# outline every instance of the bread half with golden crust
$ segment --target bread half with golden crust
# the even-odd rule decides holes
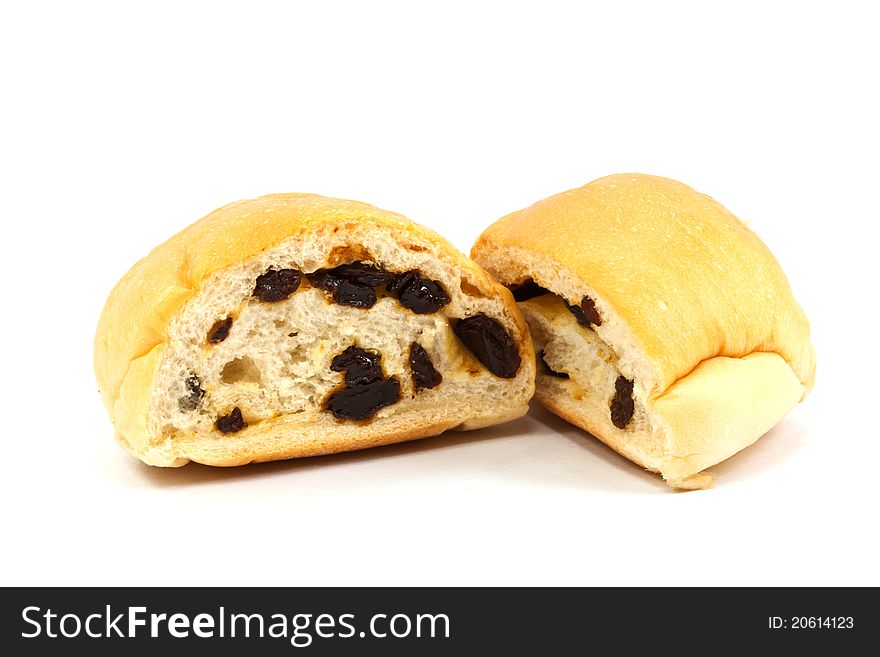
[[[625,174],[609,176],[544,200],[498,220],[478,238],[470,255],[515,294],[530,326],[539,365],[536,398],[552,412],[585,429],[623,455],[662,476],[673,488],[705,488],[713,483],[707,469],[756,441],[805,397],[815,381],[815,354],[809,338],[809,325],[778,262],[757,235],[714,200],[677,181],[648,175]]]
[[[280,194],[237,202],[218,209],[165,242],[127,272],[111,292],[98,325],[95,343],[95,373],[120,444],[147,464],[178,467],[190,461],[225,466],[346,451],[436,435],[450,428],[472,429],[522,417],[533,393],[535,362],[526,324],[510,293],[437,234],[400,216],[363,203],[305,194]]]

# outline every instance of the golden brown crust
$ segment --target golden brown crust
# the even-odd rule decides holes
[[[497,298],[503,301],[505,317],[518,332],[527,362],[533,359],[526,323],[508,291],[436,233],[397,214],[364,203],[306,194],[278,194],[224,205],[157,247],[128,272],[111,291],[98,324],[95,341],[94,364],[100,391],[117,430],[117,442],[137,456],[154,465],[179,466],[189,458],[216,465],[233,465],[252,461],[330,453],[429,436],[469,421],[410,417],[406,425],[397,422],[387,429],[362,427],[357,435],[339,431],[329,440],[289,445],[272,438],[274,431],[287,431],[284,420],[263,422],[236,436],[266,434],[267,441],[258,440],[243,450],[232,444],[225,455],[219,448],[223,440],[208,448],[182,436],[171,447],[149,431],[147,418],[154,373],[169,337],[168,330],[174,316],[198,294],[203,283],[213,274],[279,245],[282,241],[295,237],[307,240],[311,234],[348,230],[365,221],[390,229],[399,242],[429,242],[458,266],[469,293]],[[523,415],[527,409],[526,400],[504,409],[489,409],[474,421],[495,423]],[[533,372],[533,362],[524,371]]]
[[[756,351],[778,352],[789,364],[808,391],[815,378],[815,355],[809,339],[809,323],[792,294],[786,276],[769,250],[751,230],[713,199],[671,179],[638,174],[620,174],[602,178],[580,188],[561,193],[498,220],[483,233],[473,247],[472,257],[492,271],[491,261],[497,252],[508,248],[524,249],[576,274],[584,284],[598,290],[614,312],[625,318],[659,375],[655,395],[662,392],[704,360],[717,356],[741,357]]]
[[[276,194],[229,204],[214,211],[157,247],[130,270],[111,291],[98,324],[95,343],[95,369],[100,389],[108,406],[116,397],[130,363],[165,341],[169,319],[188,301],[198,293],[201,283],[215,272],[278,245],[283,240],[308,229],[330,224],[344,231],[346,222],[368,219],[420,237],[435,241],[473,277],[473,283],[487,294],[495,294],[496,284],[480,268],[453,248],[436,233],[401,216],[364,203],[306,194]]]
[[[593,293],[608,322],[596,332],[630,364],[631,370],[651,381],[643,401],[651,412],[649,427],[620,429],[612,425],[606,408],[571,397],[566,383],[545,375],[538,378],[536,398],[551,411],[586,430],[628,458],[662,475],[672,487],[701,488],[711,485],[711,476],[702,471],[754,442],[806,396],[815,379],[815,354],[809,339],[809,325],[778,263],[758,237],[717,202],[673,180],[636,174],[606,176],[583,187],[557,195],[500,219],[483,233],[472,248],[472,257],[505,284],[518,283],[538,272],[534,279],[560,295]],[[548,305],[530,302],[538,309]]]

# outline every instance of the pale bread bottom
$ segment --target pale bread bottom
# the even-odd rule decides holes
[[[651,471],[660,473],[671,486],[684,489],[705,488],[712,485],[712,477],[704,469],[720,462],[753,443],[788,413],[801,399],[805,390],[786,361],[774,353],[756,352],[740,358],[716,357],[705,360],[659,395],[653,395],[636,379],[634,387],[635,413],[624,429],[619,428],[611,422],[611,405],[618,376],[632,377],[632,373],[624,372],[617,354],[594,330],[580,325],[558,296],[547,294],[519,304],[529,324],[536,353],[555,371],[567,374],[569,378],[552,377],[543,365],[539,369],[536,385],[536,399],[555,414],[588,431],[626,457]]]
[[[402,408],[393,414],[366,424],[338,421],[325,413],[315,412],[282,415],[261,422],[234,434],[218,434],[210,440],[197,434],[179,434],[162,442],[137,449],[117,433],[117,441],[127,450],[149,465],[171,467],[180,467],[191,461],[213,466],[227,467],[251,463],[329,454],[351,451],[434,436],[450,429],[472,430],[519,418],[528,412],[528,403],[495,409],[490,413],[480,411],[468,404],[457,404],[445,399],[441,405],[421,404]],[[474,406],[479,406],[478,400],[474,400]]]
[[[649,470],[660,473],[671,487],[685,489],[709,488],[713,483],[712,476],[705,469],[726,459],[755,442],[797,405],[805,390],[786,362],[776,353],[757,352],[741,358],[716,357],[703,362],[648,405],[653,421],[650,428],[620,430],[611,423],[607,406],[594,402],[589,397],[579,400],[571,398],[561,380],[545,375],[538,375],[536,399],[552,412],[587,431],[619,453]]]

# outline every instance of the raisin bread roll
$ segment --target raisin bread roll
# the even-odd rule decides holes
[[[352,450],[436,435],[449,428],[474,429],[525,415],[534,387],[535,362],[527,327],[510,293],[437,234],[402,217],[362,203],[302,194],[281,194],[225,205],[179,233],[135,265],[112,290],[100,320],[95,341],[95,370],[101,392],[122,446],[147,464],[178,467],[190,461],[225,466]]]
[[[711,475],[704,470],[753,443],[804,398],[815,380],[815,355],[809,337],[809,325],[780,266],[759,238],[719,203],[674,180],[645,175],[613,175],[549,198],[499,220],[482,234],[473,247],[472,257],[514,292],[530,326],[539,363],[536,398],[552,412],[590,432],[630,460],[661,474],[673,488],[703,488],[712,485]]]

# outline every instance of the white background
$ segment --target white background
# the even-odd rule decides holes
[[[880,48],[871,3],[651,3],[537,3],[236,3],[4,3],[0,15],[0,195],[2,212],[3,358],[0,584],[608,584],[879,584],[876,477],[880,438],[876,417],[878,190],[880,186]],[[717,489],[677,494],[583,433],[537,408],[520,421],[490,429],[353,454],[224,470],[192,465],[173,471],[146,467],[117,448],[92,375],[92,336],[106,294],[127,268],[156,244],[225,202],[271,192],[308,191],[372,202],[437,229],[464,251],[493,219],[559,191],[623,170],[675,177],[718,199],[754,227],[777,255],[812,323],[820,370],[813,395],[756,445],[716,468]]]

